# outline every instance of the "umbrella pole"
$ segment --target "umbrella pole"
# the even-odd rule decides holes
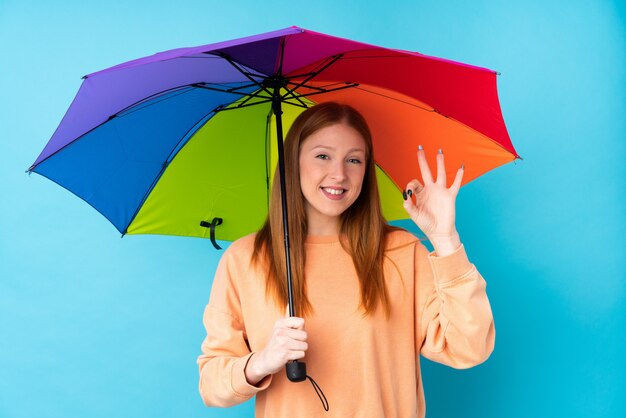
[[[287,206],[283,139],[282,118],[282,111],[280,91],[280,87],[278,84],[274,89],[272,104],[272,109],[276,119],[278,155],[279,172],[281,195],[283,225],[284,237],[284,243],[286,258],[286,267],[288,291],[288,308],[290,317],[295,316],[293,300],[293,290],[291,269],[290,256],[290,247]],[[297,361],[286,363],[286,372],[289,380],[293,382],[300,382],[306,380],[306,363]]]

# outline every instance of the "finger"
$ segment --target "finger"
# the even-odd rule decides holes
[[[305,341],[291,341],[289,345],[289,351],[305,351],[309,349],[309,344]]]
[[[420,144],[417,154],[418,163],[420,168],[421,173],[424,184],[432,183],[433,181],[431,172],[426,158],[425,152]]]
[[[461,186],[464,173],[464,166],[460,167],[457,172],[453,183],[450,188],[455,194],[455,195],[459,193],[458,192]]]
[[[284,330],[286,336],[293,340],[303,342],[307,340],[307,335],[306,331],[297,329],[293,329],[289,328],[289,329]]]
[[[414,179],[407,183],[406,190],[410,198],[413,195],[419,194],[424,188],[424,186],[416,179]]]
[[[292,340],[287,344],[286,349],[290,351],[304,351],[308,350],[308,343],[304,341]]]
[[[300,329],[288,328],[279,328],[274,329],[274,336],[281,337],[288,340],[299,341],[307,341],[307,335],[306,331]]]
[[[442,185],[447,188],[446,177],[445,164],[442,149],[439,149],[438,152],[436,159],[437,161],[437,177],[436,182],[441,185]]]
[[[305,352],[303,351],[289,351],[287,355],[288,360],[297,360],[301,359],[305,357]]]
[[[299,317],[286,317],[288,318],[283,318],[278,320],[276,323],[275,328],[279,328],[304,329],[304,319]]]
[[[407,184],[404,194],[407,197],[404,201],[403,206],[410,216],[415,210],[415,205],[413,197],[418,195],[422,192],[424,188],[422,184],[418,180],[414,179]]]
[[[272,340],[274,344],[274,348],[280,349],[285,351],[292,350],[306,350],[308,347],[308,343],[306,340],[306,335],[300,334],[295,334],[291,331],[296,331],[298,330],[287,329],[283,329],[285,328],[276,330],[273,336]]]

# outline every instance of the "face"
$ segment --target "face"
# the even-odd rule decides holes
[[[327,126],[317,131],[304,140],[300,149],[299,160],[301,189],[304,195],[309,233],[313,235],[329,235],[338,233],[339,219],[340,215],[353,204],[360,194],[366,167],[366,142],[358,131],[346,124],[341,123]]]

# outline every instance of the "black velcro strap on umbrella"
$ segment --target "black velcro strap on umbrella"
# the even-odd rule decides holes
[[[210,238],[211,242],[216,249],[220,250],[222,249],[217,243],[215,239],[215,227],[221,224],[222,224],[223,220],[222,218],[216,217],[211,221],[211,223],[204,221],[200,221],[200,226],[210,228]]]

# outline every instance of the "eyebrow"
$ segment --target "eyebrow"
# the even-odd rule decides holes
[[[323,145],[319,145],[312,148],[312,150],[314,150],[320,148],[328,149],[333,151],[336,149],[333,147]],[[362,148],[351,148],[353,149],[349,149],[348,152],[360,151],[365,153],[365,150]]]

